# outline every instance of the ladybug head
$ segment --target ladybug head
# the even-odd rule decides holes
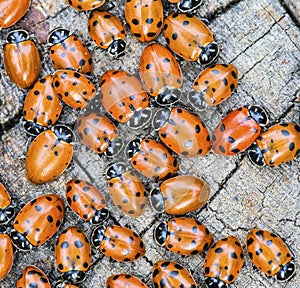
[[[70,36],[70,32],[66,29],[61,28],[57,28],[50,32],[50,33],[48,37],[47,42],[51,46],[62,42]]]
[[[27,239],[24,235],[14,229],[12,229],[10,233],[10,236],[14,245],[19,249],[23,251],[27,251],[31,250],[33,246]]]
[[[165,89],[163,92],[158,95],[155,99],[157,103],[161,106],[168,106],[175,103],[176,102],[181,98],[181,90],[179,89]]]
[[[179,11],[181,11],[183,13],[191,12],[196,9],[202,4],[202,0],[182,0],[178,2],[177,6]]]
[[[251,117],[261,126],[265,126],[267,125],[269,121],[268,116],[265,110],[262,108],[258,106],[252,106],[248,107],[249,112]]]
[[[47,128],[40,125],[40,124],[30,121],[25,121],[23,124],[23,126],[25,130],[26,133],[31,136],[37,136],[46,130]]]
[[[127,169],[126,165],[123,163],[115,163],[113,164],[107,168],[106,173],[106,178],[109,179],[120,177]]]
[[[15,214],[15,208],[13,206],[9,206],[3,209],[0,209],[0,225],[3,225],[7,223],[12,219]]]
[[[61,125],[56,125],[51,129],[60,141],[63,141],[69,143],[73,142],[75,137],[73,131],[69,128],[67,126]]]
[[[134,110],[136,109],[132,108],[133,112],[134,112],[132,116],[128,122],[127,123],[128,127],[132,129],[138,129],[144,126],[150,121],[152,114],[152,110],[148,107],[141,109]]]
[[[27,31],[23,30],[16,30],[12,31],[7,35],[6,42],[10,44],[16,44],[24,41],[29,39],[29,35],[28,35]]]
[[[206,286],[210,288],[228,288],[228,285],[224,282],[221,280],[217,278],[209,278],[211,277],[207,278],[206,277],[205,282]]]
[[[248,156],[251,162],[256,165],[260,166],[264,166],[265,164],[264,156],[263,153],[259,147],[254,143],[248,150]]]
[[[115,58],[117,58],[123,56],[125,53],[126,45],[125,41],[121,39],[118,39],[113,41],[108,50],[109,53]]]
[[[164,200],[160,190],[158,189],[153,189],[150,193],[150,204],[154,210],[158,213],[163,213],[164,211]]]
[[[67,283],[75,284],[78,283],[82,282],[85,278],[86,275],[85,274],[83,271],[76,270],[72,270],[67,272],[62,275],[62,279]]]
[[[124,141],[122,137],[118,137],[111,141],[108,146],[104,153],[106,156],[106,157],[110,158],[115,156],[121,152],[122,148],[124,145]]]
[[[89,222],[93,225],[98,225],[102,223],[107,219],[108,219],[109,215],[110,215],[109,210],[105,208],[103,208],[101,209],[96,211],[94,215],[90,220]]]
[[[219,47],[217,43],[216,42],[212,42],[204,47],[203,48],[201,53],[198,59],[198,62],[203,65],[208,65],[212,63],[218,57],[219,53]]]
[[[103,240],[105,233],[106,227],[102,225],[95,228],[92,232],[91,237],[91,241],[92,245],[96,248],[100,247],[101,244]]]
[[[130,159],[138,152],[140,147],[141,139],[135,139],[131,141],[127,144],[127,145],[125,149],[127,158]]]
[[[155,130],[159,130],[160,128],[164,126],[169,119],[169,118],[171,111],[169,109],[165,108],[160,108],[159,110],[155,112],[152,122],[152,128],[153,126]]]
[[[154,230],[153,235],[153,237],[157,244],[161,246],[164,246],[166,242],[167,237],[168,227],[166,223],[165,222],[161,222]]]
[[[276,280],[281,281],[279,282],[288,281],[295,275],[295,265],[294,261],[291,261],[285,265],[279,270],[275,276]]]

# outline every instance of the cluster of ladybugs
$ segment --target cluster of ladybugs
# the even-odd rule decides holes
[[[121,152],[124,141],[120,135],[115,123],[126,123],[132,130],[144,127],[152,120],[153,127],[158,131],[160,142],[148,138],[131,140],[126,146],[125,153],[135,171],[123,163],[116,163],[107,168],[108,189],[113,202],[123,213],[135,217],[142,215],[146,207],[147,195],[139,173],[149,179],[164,180],[159,188],[151,192],[150,202],[156,211],[176,215],[181,215],[198,209],[204,205],[209,198],[210,186],[202,180],[190,175],[174,176],[179,168],[177,160],[170,151],[185,157],[203,156],[211,150],[220,155],[234,155],[248,149],[250,158],[256,164],[274,166],[292,160],[300,152],[300,127],[294,123],[279,123],[263,132],[261,127],[269,124],[265,110],[256,106],[238,108],[227,115],[216,128],[211,139],[208,131],[201,119],[186,109],[179,107],[170,109],[166,107],[175,103],[181,96],[182,76],[180,67],[174,55],[168,48],[156,43],[149,44],[144,50],[140,59],[139,79],[121,70],[106,71],[100,80],[101,105],[109,116],[102,115],[98,106],[86,107],[96,94],[96,86],[89,80],[93,67],[91,54],[79,37],[72,35],[67,29],[57,28],[49,34],[50,56],[56,72],[37,81],[40,71],[40,60],[38,50],[26,31],[16,30],[9,33],[4,50],[4,63],[6,71],[11,80],[23,89],[30,89],[24,103],[24,128],[28,134],[36,137],[29,147],[26,158],[26,176],[32,183],[39,184],[54,180],[65,171],[73,158],[73,133],[67,126],[55,125],[62,111],[61,101],[77,110],[88,109],[77,118],[76,129],[81,141],[97,154],[114,157]],[[161,30],[170,49],[182,58],[210,66],[200,73],[187,97],[191,106],[198,110],[205,109],[206,105],[216,106],[230,96],[237,86],[239,72],[232,64],[212,64],[220,53],[212,33],[202,21],[191,14],[183,14],[196,9],[202,2],[198,0],[175,0],[181,13],[171,13],[164,18],[161,0],[143,1],[127,0],[125,4],[125,17],[132,34],[141,42],[150,42],[156,38]],[[174,218],[165,223],[161,223],[155,228],[154,237],[157,243],[166,247],[169,251],[185,255],[195,255],[208,249],[204,266],[207,287],[226,287],[235,281],[243,265],[243,250],[238,238],[229,236],[213,244],[213,236],[204,225],[191,218]],[[10,235],[0,233],[0,280],[8,274],[13,262],[12,242],[18,249],[26,251],[43,244],[57,232],[64,217],[64,202],[61,197],[51,194],[40,196],[24,206],[15,218],[9,194],[1,184],[0,195],[0,224],[7,224],[14,218]],[[97,188],[85,180],[74,179],[67,183],[66,198],[71,209],[82,219],[96,225],[91,236],[91,243],[105,255],[117,261],[133,261],[142,257],[147,250],[140,236],[130,229],[115,225],[101,226],[109,215],[105,199]],[[274,276],[280,281],[286,281],[294,275],[295,268],[291,254],[281,238],[268,231],[253,229],[248,233],[246,243],[248,253],[255,266],[269,276]],[[91,247],[85,234],[78,227],[69,227],[59,235],[55,250],[57,270],[62,274],[62,281],[57,287],[71,288],[83,281],[91,263]],[[91,38],[101,48],[107,50],[114,58],[124,54],[126,33],[121,21],[109,11],[93,10],[105,4],[105,0],[65,0],[69,5],[78,10],[92,10],[88,22],[88,31]],[[177,263],[163,260],[153,264],[153,282],[156,287],[198,287],[190,272]],[[0,27],[6,28],[12,25],[24,15],[30,4],[28,0],[17,5],[12,1],[6,1],[4,12],[0,17]],[[29,265],[18,280],[17,287],[28,287],[28,283],[39,283],[39,287],[51,287],[44,271]],[[131,275],[112,275],[107,281],[107,287],[146,287],[139,279]],[[153,98],[159,107],[153,116],[151,107]]]

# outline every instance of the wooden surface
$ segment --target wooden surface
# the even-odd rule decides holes
[[[212,131],[228,111],[246,104],[255,104],[264,107],[270,115],[270,123],[299,120],[299,112],[294,108],[299,97],[300,75],[299,66],[300,56],[299,25],[296,21],[300,11],[298,1],[256,0],[233,1],[227,0],[205,0],[197,15],[209,19],[209,26],[216,36],[216,41],[221,44],[220,63],[232,63],[238,67],[240,78],[236,93],[217,108],[210,108],[198,114]],[[204,157],[189,159],[180,158],[180,174],[191,174],[200,177],[210,184],[212,192],[208,206],[189,215],[203,221],[217,240],[227,235],[236,235],[245,246],[245,237],[249,229],[256,227],[270,230],[282,236],[295,255],[297,274],[291,281],[285,284],[278,284],[253,268],[247,255],[245,265],[233,287],[244,288],[281,287],[300,288],[300,178],[299,159],[275,168],[258,168],[253,166],[247,157],[241,156],[227,158],[210,154]],[[73,177],[78,177],[91,181],[98,186],[106,197],[116,223],[130,227],[140,233],[147,246],[146,256],[131,264],[112,261],[95,251],[92,258],[93,264],[84,283],[87,288],[105,287],[106,278],[113,273],[131,273],[141,278],[151,287],[151,265],[161,259],[172,259],[189,268],[200,287],[204,287],[203,266],[204,256],[183,257],[169,253],[155,244],[152,237],[153,229],[159,220],[167,220],[172,218],[164,214],[156,215],[148,205],[146,212],[142,217],[135,219],[123,215],[113,205],[108,194],[104,173],[108,163],[83,147],[78,141],[74,145],[76,151],[72,165],[67,172],[53,182],[42,185],[33,185],[25,178],[25,160],[27,145],[31,141],[25,134],[19,121],[26,91],[17,88],[8,78],[4,70],[1,58],[0,97],[0,131],[2,139],[0,146],[0,179],[11,193],[14,202],[17,206],[45,193],[53,193],[65,196],[65,183]],[[140,53],[145,46],[134,39],[128,30],[127,40],[130,46],[125,57],[115,61],[106,53],[100,50],[88,37],[86,24],[88,13],[76,11],[67,6],[63,0],[33,0],[31,9],[23,20],[9,29],[0,31],[0,41],[4,43],[7,32],[20,27],[29,29],[36,40],[42,59],[41,77],[54,71],[49,59],[48,50],[45,40],[49,31],[58,26],[67,28],[79,35],[87,44],[92,53],[95,66],[93,82],[97,84],[103,72],[110,69],[123,69],[132,73],[137,73]],[[16,254],[13,268],[8,276],[0,282],[0,288],[13,288],[17,278],[25,266],[31,264],[36,265],[45,271],[53,283],[60,278],[54,263],[54,247],[57,235],[44,245],[27,253],[20,252]],[[181,61],[184,78],[183,91],[188,91],[194,79],[202,69],[198,64]],[[89,235],[91,227],[81,221],[68,209],[62,228],[77,224]],[[65,107],[60,122],[71,126],[79,114]],[[150,133],[151,127],[141,131],[131,132],[124,127],[119,126],[127,140]],[[124,23],[123,8],[123,1],[115,1],[119,3],[111,11],[122,18]],[[146,180],[148,190],[159,184]],[[160,35],[157,41],[164,44],[164,38]],[[0,46],[1,56],[3,51]]]

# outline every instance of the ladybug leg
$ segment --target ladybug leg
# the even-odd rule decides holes
[[[193,90],[188,93],[188,100],[191,105],[196,109],[200,111],[202,111],[206,109],[207,108],[207,104],[203,96],[203,93]]]
[[[127,123],[128,127],[129,127],[132,129],[138,129],[144,126],[150,121],[152,115],[152,111],[148,106],[147,108],[136,110],[131,118]]]

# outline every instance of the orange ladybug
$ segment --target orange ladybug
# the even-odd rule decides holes
[[[75,70],[80,73],[91,75],[93,67],[92,58],[90,53],[79,37],[70,34],[70,31],[62,28],[55,28],[49,35],[47,41],[50,46],[50,57],[52,61],[53,65],[56,70],[65,69],[71,70]]]
[[[47,130],[38,135],[30,145],[26,157],[26,175],[29,180],[35,184],[42,184],[54,180],[62,174],[71,162],[73,154],[73,148],[71,144],[73,133],[67,126],[56,125],[51,130]]]
[[[60,115],[62,110],[62,106],[59,98],[56,92],[52,86],[53,80],[53,75],[46,75],[34,84],[33,88],[29,91],[25,99],[23,110],[23,119],[26,121],[23,125],[26,131],[29,135],[36,136],[46,130],[50,126],[56,123]]]
[[[129,274],[114,274],[116,275],[112,275],[107,279],[106,284],[106,288],[122,288],[126,287],[131,288],[147,288],[147,287],[141,280],[134,276]]]
[[[51,285],[49,280],[45,273],[42,270],[35,266],[30,265],[25,268],[22,273],[18,279],[16,283],[16,287],[21,288],[29,288],[33,287],[42,288],[51,288]]]
[[[172,110],[166,109],[159,109],[153,117],[153,126],[158,132],[161,141],[170,149],[177,154],[187,157],[202,156],[208,153],[211,147],[209,132],[204,123],[199,117],[182,108],[173,108]]]
[[[94,225],[101,223],[109,217],[109,212],[106,208],[106,202],[104,197],[98,189],[98,188],[87,181],[78,179],[72,179],[67,183],[66,188],[66,198],[69,205],[72,210],[82,219],[89,222]]]
[[[146,191],[144,186],[137,173],[132,170],[128,170],[124,163],[115,163],[108,168],[106,172],[106,176],[108,180],[108,189],[110,193],[111,198],[116,206],[124,213],[129,216],[136,217],[141,216],[144,212],[146,207],[147,197]]]
[[[219,48],[216,42],[214,42],[214,38],[213,34],[205,24],[198,18],[194,16],[180,13],[170,13],[166,18],[165,16],[162,32],[164,36],[167,43],[171,50],[183,58],[189,61],[197,61],[201,64],[208,65],[214,61],[217,57],[219,53]]]
[[[13,217],[15,214],[15,208],[12,204],[11,202],[11,198],[7,190],[4,185],[0,182],[0,226],[5,224],[9,222]]]
[[[12,242],[10,236],[4,233],[3,234],[0,228],[0,280],[2,280],[10,271],[12,267],[14,258],[14,254]]]
[[[33,246],[36,247],[42,245],[56,233],[62,222],[65,212],[63,199],[57,195],[51,194],[45,194],[34,199],[27,203],[19,212],[14,220],[13,228],[11,231],[11,238],[14,244],[18,249],[26,251],[31,250]]]
[[[230,64],[216,64],[209,67],[202,71],[195,80],[193,86],[193,90],[188,93],[188,99],[192,106],[198,110],[202,110],[206,108],[206,104],[210,106],[215,106],[221,103],[229,97],[236,88],[238,83],[238,70],[234,65]]]
[[[122,23],[118,17],[107,11],[98,11],[96,10],[91,12],[88,22],[88,31],[91,38],[100,48],[106,50],[115,58],[117,58],[123,55],[126,47],[126,44],[124,40],[126,36],[126,33]]]
[[[192,12],[198,8],[202,4],[202,0],[167,0],[172,3],[177,3],[177,7],[180,12],[184,13],[188,13]]]
[[[281,282],[290,280],[294,276],[296,268],[292,254],[282,239],[277,235],[273,233],[266,230],[256,229],[251,229],[246,238],[246,249],[248,253],[250,259],[255,266],[264,273],[268,276],[275,277],[275,279]]]
[[[106,256],[118,261],[130,262],[138,259],[142,257],[146,252],[146,248],[141,237],[135,232],[128,228],[115,225],[104,227],[106,226],[100,226],[94,229],[91,236],[91,242],[94,247],[99,248],[102,253]]]
[[[152,96],[156,98],[157,103],[161,105],[168,105],[175,102],[180,98],[181,94],[180,89],[182,85],[182,77],[181,70],[180,66],[172,52],[168,49],[160,44],[152,43],[145,48],[141,56],[140,61],[139,74],[143,84],[148,93]]]
[[[165,212],[169,214],[183,214],[194,211],[200,208],[205,204],[209,197],[210,193],[210,188],[208,184],[199,178],[193,176],[185,175],[177,176],[164,181],[162,183],[159,189],[152,189],[150,196],[150,201],[151,205],[156,212],[160,213]]]
[[[77,10],[92,10],[100,7],[107,1],[105,0],[66,0],[66,3],[73,8]]]
[[[185,255],[194,255],[199,254],[208,249],[212,245],[213,241],[213,236],[204,224],[201,223],[197,220],[190,218],[173,218],[166,222],[162,222],[155,227],[154,232],[154,239],[158,245],[166,247],[166,249],[174,253]]]
[[[204,274],[206,277],[205,282],[208,287],[216,287],[229,288],[229,285],[233,283],[237,278],[243,266],[244,262],[244,256],[242,247],[238,238],[231,236],[227,236],[227,237],[219,240],[212,245],[206,255],[204,265]]]
[[[126,149],[127,156],[130,160],[132,166],[140,173],[148,178],[156,179],[161,180],[174,175],[178,171],[179,167],[177,159],[173,157],[167,148],[163,144],[151,139],[135,139],[129,142]]]
[[[220,155],[229,156],[234,155],[240,153],[248,148],[259,136],[261,132],[261,126],[266,126],[268,123],[268,118],[266,112],[261,108],[257,106],[252,106],[248,107],[244,106],[233,111],[226,116],[222,120],[216,128],[213,134],[212,139],[212,149],[215,153]]]
[[[144,1],[136,0],[125,1],[125,18],[131,32],[140,42],[150,42],[154,40],[159,34],[161,30],[163,22],[163,8],[161,0],[154,0],[156,1],[148,0],[142,0]]]
[[[297,157],[300,153],[300,126],[295,123],[280,123],[272,126],[262,133],[260,135],[253,144],[248,151],[248,155],[251,161],[255,164],[261,166],[267,165],[268,166],[274,166],[282,164],[290,161]]]
[[[28,89],[35,83],[39,76],[40,70],[40,56],[37,48],[34,42],[29,39],[28,33],[24,30],[14,30],[7,35],[6,42],[3,53],[4,62],[4,66],[7,73],[11,81],[15,83],[19,88]]]

